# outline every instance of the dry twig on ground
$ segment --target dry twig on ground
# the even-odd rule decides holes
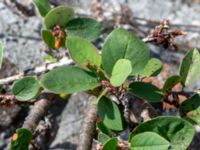
[[[86,112],[84,121],[83,126],[80,137],[79,136],[80,141],[78,145],[78,146],[77,150],[90,150],[92,146],[92,142],[95,135],[96,126],[95,122],[96,123],[97,112],[97,108],[96,105],[90,105],[87,110]]]

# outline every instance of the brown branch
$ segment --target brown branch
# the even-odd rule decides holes
[[[16,97],[13,95],[0,94],[0,105],[5,106],[20,105],[22,106],[27,105],[33,105],[34,103],[35,102],[23,101],[18,101]]]
[[[160,35],[154,37],[150,36],[147,37],[142,39],[143,42],[148,43],[156,41],[159,36],[163,36],[161,37],[166,38],[173,34],[173,31],[171,31],[169,32],[164,34],[160,34]],[[186,35],[187,33],[186,32],[182,32],[183,34],[181,35]]]
[[[86,113],[84,121],[83,126],[79,140],[80,140],[79,143],[77,150],[91,150],[92,145],[94,136],[95,136],[96,124],[97,110],[97,106],[95,105],[90,105],[87,110]]]
[[[169,91],[169,94],[176,95],[181,95],[186,97],[187,98],[188,98],[195,94],[195,92],[185,91]]]
[[[49,106],[50,106],[55,95],[56,94],[48,93],[42,93],[41,96],[40,96],[38,101],[36,102],[35,103],[29,114],[24,122],[23,126],[22,127],[22,128],[26,128],[30,130],[33,133],[37,126],[39,122],[44,116],[48,110]]]

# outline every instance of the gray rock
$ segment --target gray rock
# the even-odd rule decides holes
[[[50,147],[50,150],[75,150],[78,143],[79,138],[79,134],[81,129],[82,122],[84,117],[85,110],[87,107],[89,95],[84,93],[79,93],[71,96],[68,101],[69,101],[66,107],[62,113],[60,125],[56,136],[53,142]]]
[[[42,26],[42,22],[39,18],[35,16],[31,17],[24,17],[17,15],[8,8],[1,2],[0,3],[0,22],[1,26],[0,31],[0,40],[3,40],[5,44],[5,48],[4,57],[8,58],[11,62],[15,64],[20,70],[25,70],[25,69],[34,67],[37,65],[42,64],[43,60],[44,52],[40,50],[45,47],[41,39],[40,34],[40,30]]]

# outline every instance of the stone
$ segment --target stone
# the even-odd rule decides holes
[[[61,120],[57,134],[54,140],[50,146],[49,150],[75,150],[77,146],[79,140],[79,136],[83,120],[85,111],[87,107],[88,103],[89,95],[85,93],[77,93],[79,94],[74,94],[68,99],[68,103],[64,109],[62,113]]]

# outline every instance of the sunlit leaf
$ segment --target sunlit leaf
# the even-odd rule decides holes
[[[132,67],[132,75],[139,74],[139,72],[143,70],[148,62],[149,58],[149,51],[147,45],[142,41],[129,32],[124,29],[116,29],[112,31],[107,38],[103,46],[102,57],[102,63],[103,67],[108,74],[112,74],[112,70],[116,62],[120,59],[128,59],[131,61]]]
[[[131,63],[128,59],[119,59],[114,66],[112,71],[112,75],[110,79],[110,81],[112,85],[117,87],[118,86],[122,85],[123,83],[131,73],[132,72],[132,68]]]

